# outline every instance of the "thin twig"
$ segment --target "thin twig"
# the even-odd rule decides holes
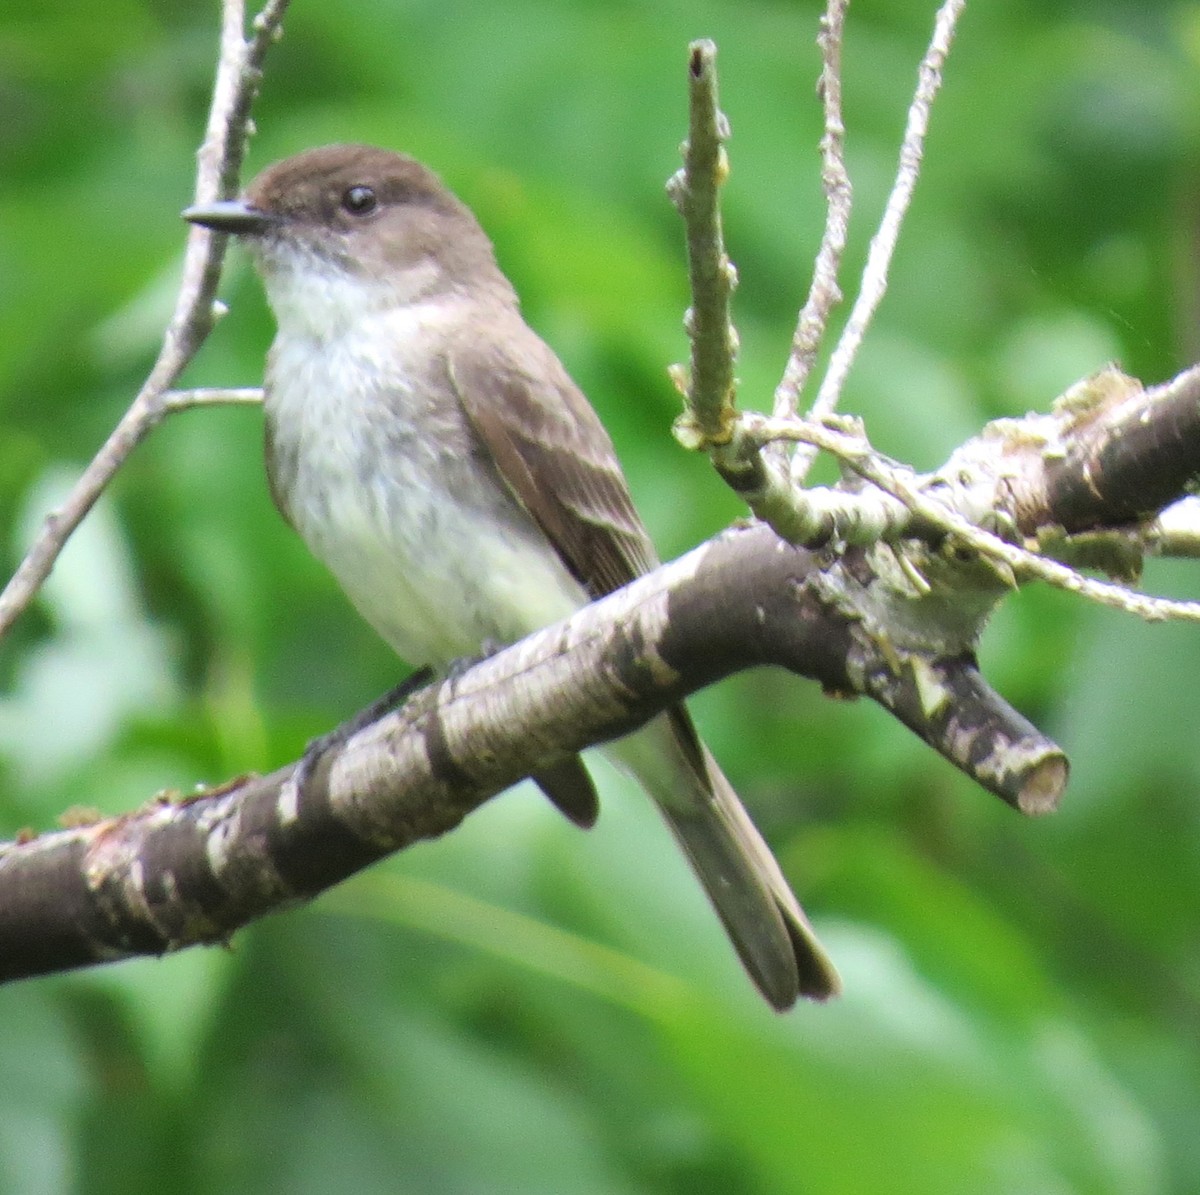
[[[728,443],[736,417],[734,363],[737,353],[737,335],[730,318],[731,297],[737,281],[736,271],[724,248],[718,193],[728,174],[728,161],[723,142],[729,137],[728,123],[718,104],[715,43],[702,39],[689,46],[689,137],[683,148],[685,165],[668,181],[668,195],[682,214],[686,228],[692,303],[684,319],[691,346],[690,377],[682,378],[677,368],[673,376],[686,397],[686,410],[675,423],[675,434],[687,446],[698,448]]]
[[[940,89],[942,68],[950,49],[958,19],[967,0],[947,0],[937,13],[931,41],[919,67],[917,87],[909,110],[896,179],[877,232],[872,239],[859,290],[846,325],[834,351],[810,413],[817,420],[836,410],[847,376],[870,323],[886,292],[890,266],[899,233],[919,176],[931,108]],[[796,451],[792,464],[792,482],[802,486],[816,454],[804,449]]]
[[[824,108],[824,133],[821,141],[822,185],[826,203],[826,223],[814,265],[811,287],[797,325],[788,362],[774,396],[773,416],[788,417],[797,414],[799,396],[809,377],[826,330],[830,312],[843,299],[837,277],[847,240],[852,204],[852,185],[845,165],[844,150],[845,129],[842,116],[841,57],[845,16],[850,0],[831,0],[821,23],[818,41],[822,57],[822,72],[817,86]]]
[[[263,400],[262,388],[246,387],[244,388],[199,388],[166,391],[162,397],[163,404],[167,411],[171,413],[203,406],[236,405],[260,405]]]
[[[69,538],[131,453],[171,408],[163,396],[212,328],[214,300],[226,239],[197,228],[189,236],[179,294],[156,361],[136,398],[81,476],[64,502],[47,516],[35,540],[0,597],[0,637],[7,631],[35,597]],[[254,37],[245,38],[245,10],[242,0],[224,0],[220,57],[204,142],[199,152],[195,202],[202,203],[234,194],[244,153],[251,105],[256,92],[265,53],[277,36],[289,0],[269,0],[254,22]]]

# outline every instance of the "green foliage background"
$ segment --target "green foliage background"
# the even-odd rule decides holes
[[[1182,1194],[1200,1189],[1200,749],[1193,698],[1200,640],[1194,628],[1151,627],[1044,592],[1027,592],[1000,612],[983,648],[992,679],[1072,753],[1074,780],[1060,815],[1022,822],[865,704],[836,703],[783,674],[740,676],[694,702],[707,737],[765,828],[845,975],[845,998],[776,1018],[758,1002],[652,810],[616,776],[602,771],[606,813],[592,835],[577,834],[529,791],[496,800],[446,840],[413,851],[216,949],[0,989],[0,1192],[568,1192]],[[686,42],[715,37],[734,136],[726,231],[741,273],[742,399],[768,405],[819,234],[816,6],[783,0],[297,2],[263,86],[250,167],[331,139],[378,141],[428,159],[477,210],[539,327],[601,409],[662,552],[675,555],[726,524],[739,508],[706,467],[669,438],[676,402],[663,370],[685,354],[682,230],[662,191],[685,127]],[[1152,382],[1196,359],[1200,4],[977,2],[963,21],[888,299],[846,394],[889,454],[929,467],[988,418],[1046,406],[1062,388],[1113,358]],[[262,480],[257,411],[217,410],[176,416],[139,450],[0,654],[0,829],[49,828],[68,805],[127,810],[161,789],[271,768],[396,679],[398,669],[272,512]],[[95,450],[144,377],[170,304],[215,52],[217,9],[173,0],[6,0],[0,11],[0,527],[12,566],[36,516]],[[857,203],[848,290],[885,196],[933,0],[862,0],[853,7],[846,49],[846,110]],[[271,331],[258,287],[236,258],[223,290],[232,310],[187,375],[191,384],[255,384]],[[1194,568],[1154,566],[1150,587],[1195,594]]]

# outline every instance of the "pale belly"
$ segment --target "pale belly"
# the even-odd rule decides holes
[[[409,477],[402,491],[388,484],[389,493],[364,501],[363,493],[335,483],[327,492],[329,518],[297,524],[310,549],[327,565],[361,615],[403,659],[412,664],[443,664],[478,653],[484,645],[507,644],[569,615],[587,600],[583,591],[544,542],[532,535],[517,535],[503,523],[488,524],[475,509],[464,509],[445,488]]]
[[[276,480],[283,478],[281,507],[314,554],[327,565],[361,615],[408,663],[439,665],[478,653],[483,644],[507,644],[571,614],[588,599],[535,524],[478,454],[478,444],[456,407],[430,403],[427,393],[395,379],[382,394],[352,384],[363,375],[364,353],[348,338],[314,354],[299,342],[275,343],[266,405]]]

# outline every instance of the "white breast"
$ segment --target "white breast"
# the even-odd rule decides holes
[[[326,563],[360,613],[403,658],[413,664],[442,664],[477,652],[485,642],[509,643],[572,612],[587,599],[527,514],[472,453],[478,445],[457,404],[436,391],[441,370],[430,370],[429,339],[439,340],[455,313],[447,304],[426,302],[366,310],[332,337],[310,306],[303,318],[277,310],[281,330],[271,351],[266,406],[278,478],[292,478],[283,497],[287,514],[316,556]],[[316,308],[333,297],[310,295]],[[340,298],[331,304],[344,313]]]

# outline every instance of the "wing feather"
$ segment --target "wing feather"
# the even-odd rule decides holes
[[[507,486],[554,546],[563,562],[594,599],[611,592],[651,569],[656,562],[655,552],[636,510],[608,434],[588,402],[551,350],[521,322],[514,326],[512,336],[459,348],[449,360],[449,373],[465,412]]]

